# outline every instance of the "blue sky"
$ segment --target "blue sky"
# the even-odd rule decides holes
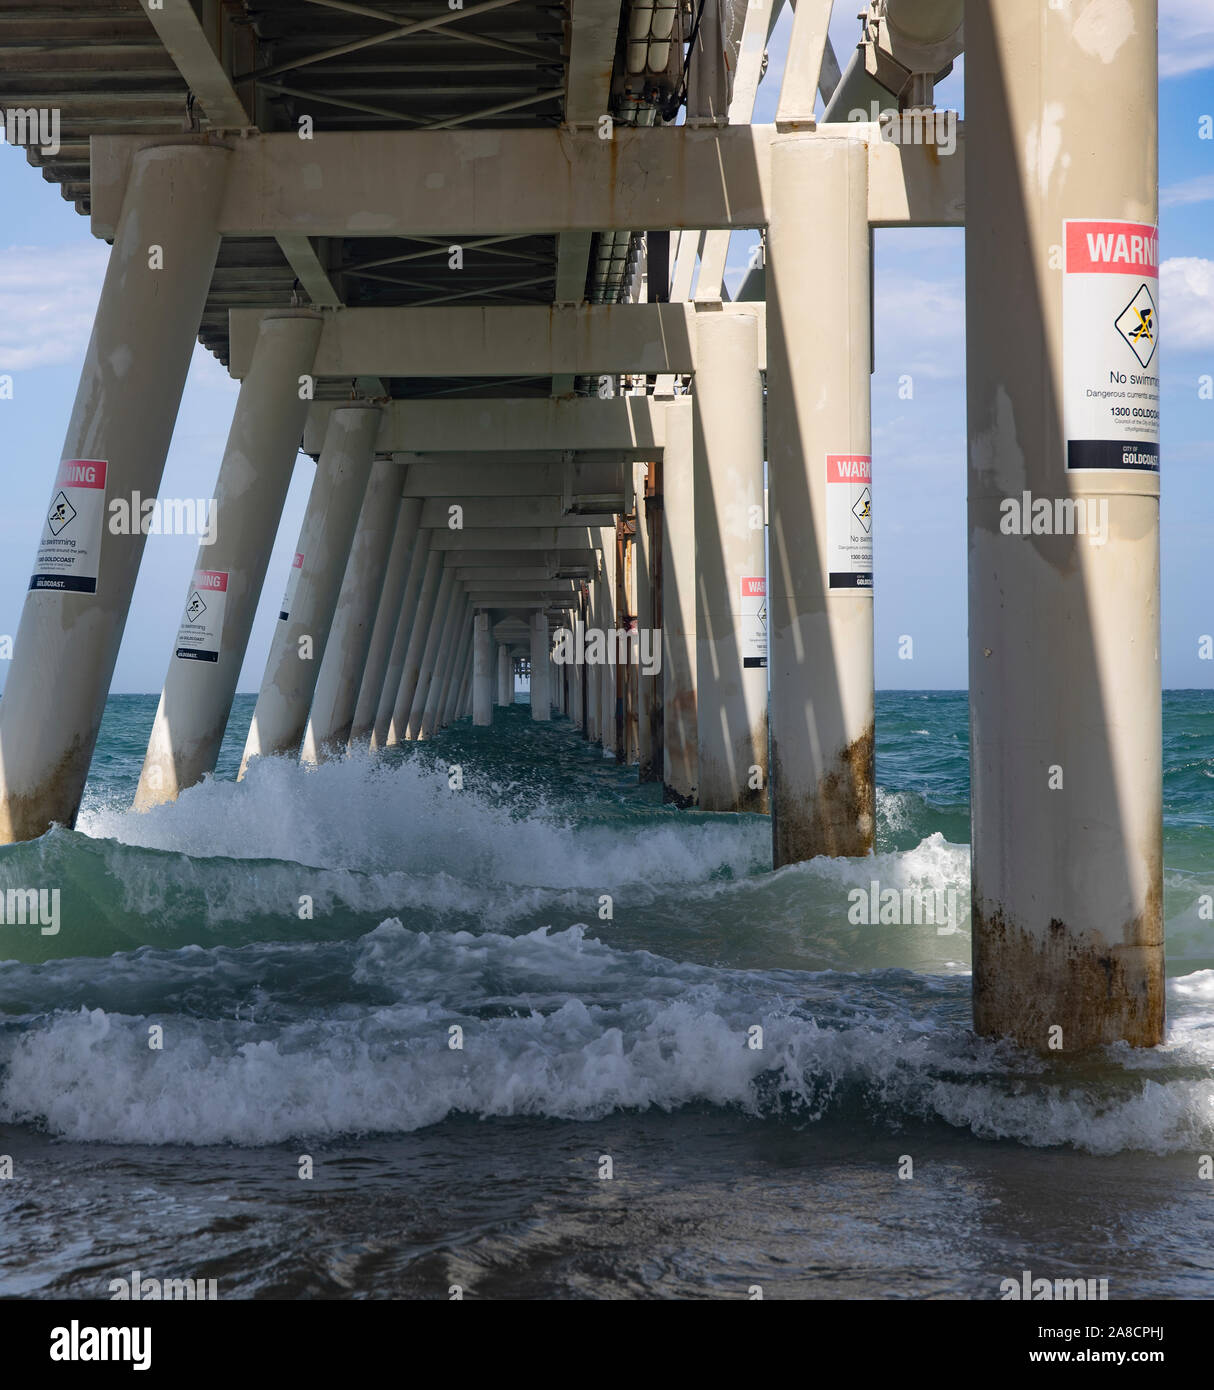
[[[964,232],[947,230],[880,231],[876,240],[876,371],[872,379],[876,581],[876,673],[879,688],[963,688],[966,682],[966,464],[964,350]],[[1198,660],[1198,637],[1214,631],[1214,585],[1210,573],[1214,519],[1214,401],[1199,396],[1201,377],[1214,375],[1214,140],[1199,138],[1202,117],[1214,122],[1214,3],[1203,17],[1186,0],[1160,0],[1160,136],[1163,359],[1163,674],[1166,687],[1214,686],[1214,662]],[[22,151],[0,147],[0,373],[13,377],[13,400],[0,400],[0,438],[4,442],[3,504],[0,508],[0,636],[15,634],[109,249],[89,236],[88,225],[26,162]],[[150,535],[112,688],[117,692],[159,692],[197,547],[194,538]],[[238,388],[208,353],[196,348],[161,489],[165,497],[210,497]],[[258,688],[313,472],[311,462],[301,456],[289,495],[239,687],[246,692]],[[759,92],[755,120],[772,120],[790,24],[787,11],[773,34],[768,73]],[[838,3],[831,35],[842,65],[857,38],[856,5]],[[938,91],[939,104],[962,108],[960,66]],[[753,234],[736,233],[728,280],[735,281]],[[914,661],[897,659],[900,635],[914,636]],[[914,400],[899,400],[899,379],[913,376]]]

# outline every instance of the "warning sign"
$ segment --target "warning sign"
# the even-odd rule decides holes
[[[828,590],[832,591],[871,592],[873,583],[872,547],[872,481],[870,456],[827,454],[826,459],[826,509]]]
[[[741,605],[740,642],[744,667],[766,667],[768,655],[768,636],[766,582],[765,577],[742,577],[741,582]]]
[[[1159,355],[1158,232],[1153,225],[1111,220],[1069,220],[1064,223],[1065,263],[1063,290],[1064,418],[1068,470],[1118,470],[1159,471]]]
[[[182,621],[178,633],[175,655],[178,659],[217,662],[220,652],[229,574],[221,571],[197,570],[194,574]]]
[[[288,620],[290,611],[298,585],[302,570],[304,555],[297,552],[294,556],[279,615],[279,619],[283,621]]]
[[[55,590],[94,594],[97,590],[101,542],[104,522],[107,462],[93,460],[63,460],[60,465],[51,502],[46,516],[29,589],[34,590]]]

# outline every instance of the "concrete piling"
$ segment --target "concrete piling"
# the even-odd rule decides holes
[[[967,214],[979,235],[968,243],[969,607],[972,811],[972,914],[975,1029],[1042,1050],[1072,1050],[1119,1041],[1148,1046],[1162,1041],[1164,1021],[1158,426],[1149,413],[1132,416],[1107,397],[1112,379],[1138,378],[1140,412],[1150,412],[1157,370],[1157,68],[1154,0],[1137,0],[1116,42],[1094,44],[1092,29],[1074,9],[993,0],[966,15]],[[1006,523],[1025,494],[1107,512],[1107,525],[1045,535]]]
[[[332,412],[296,551],[298,578],[288,585],[244,751],[240,773],[242,778],[254,757],[299,754],[306,724],[371,470],[380,412],[375,406],[351,405]]]
[[[146,148],[134,156],[91,335],[14,646],[12,665],[0,704],[0,844],[37,838],[54,823],[74,826],[147,538],[138,518],[130,515],[140,498],[156,498],[220,240],[219,219],[230,154],[226,147],[171,144]],[[114,502],[128,507],[128,525],[111,525],[123,515]],[[48,701],[54,701],[54,719],[46,717]]]
[[[300,379],[310,371],[321,329],[321,316],[306,310],[272,312],[262,320],[250,370],[241,387],[215,489],[212,541],[200,547],[185,599],[185,610],[172,652],[135,799],[135,809],[144,810],[171,799],[215,770],[298,451],[308,405],[299,390]]]

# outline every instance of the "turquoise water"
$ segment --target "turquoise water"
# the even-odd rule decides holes
[[[1111,1298],[1214,1295],[1214,1182],[1199,1178],[1199,1157],[1214,1148],[1214,924],[1198,917],[1200,895],[1214,893],[1214,693],[1168,692],[1165,705],[1165,838],[1169,1037],[1164,1048],[1049,1062],[969,1034],[967,705],[964,693],[885,693],[878,695],[878,846],[871,860],[811,862],[772,873],[766,820],[675,811],[561,721],[534,727],[523,707],[497,711],[491,731],[464,725],[376,764],[358,757],[310,770],[271,760],[234,782],[254,699],[239,698],[216,778],[147,815],[129,811],[156,697],[112,697],[78,828],[0,850],[0,888],[59,888],[61,930],[0,926],[0,1153],[14,1157],[14,1180],[0,1184],[0,1294],[99,1296],[122,1273],[218,1278],[221,1296],[446,1296],[453,1282],[482,1297],[744,1296],[758,1282],[767,1297],[992,1297],[1009,1274],[1109,1277]],[[848,892],[876,878],[885,887],[956,890],[959,927],[852,925]]]

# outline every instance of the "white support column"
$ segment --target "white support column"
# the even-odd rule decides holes
[[[496,705],[508,707],[513,703],[513,672],[509,649],[506,644],[498,644],[496,650],[497,654],[496,681]]]
[[[473,613],[470,605],[466,605],[461,616],[454,662],[449,673],[444,704],[440,711],[441,728],[462,717],[461,703],[465,681],[470,669],[469,664],[473,656],[474,638]]]
[[[454,630],[446,668],[443,672],[435,716],[435,721],[431,736],[446,728],[455,716],[454,712],[458,697],[458,688],[461,683],[467,643],[465,635],[466,616],[461,612]]]
[[[531,625],[531,684],[530,699],[532,720],[541,722],[551,720],[549,685],[550,662],[549,656],[548,621],[542,612],[532,614]]]
[[[614,527],[600,528],[603,559],[602,592],[603,615],[602,626],[605,636],[605,650],[606,658],[597,671],[600,682],[600,701],[601,741],[604,752],[619,756],[619,731],[617,721],[617,675],[616,664],[617,648],[614,634],[617,630],[618,601],[616,575],[616,533]]]
[[[405,737],[413,741],[420,737],[424,718],[440,655],[444,649],[447,624],[456,599],[456,582],[454,568],[443,568],[417,671],[413,677],[414,689],[409,711]],[[410,674],[408,656],[406,662],[406,677]]]
[[[441,574],[441,556],[431,549],[431,531],[421,529],[417,534],[410,559],[409,570],[369,744],[373,750],[398,742],[404,733],[426,633]],[[407,697],[403,694],[406,671],[411,671],[412,679]],[[412,667],[407,666],[410,652],[416,653]],[[401,710],[400,720],[395,719],[399,701]]]
[[[298,755],[371,468],[380,415],[379,408],[355,404],[336,411],[331,415],[301,531],[297,555],[302,556],[293,595],[288,591],[276,630],[242,760],[241,778],[254,756]]]
[[[415,611],[408,634],[399,683],[393,695],[390,681],[386,681],[371,746],[391,746],[408,739],[413,703],[419,684],[432,629],[441,621],[440,600],[445,604],[450,594],[442,588],[444,573],[441,553],[429,547],[424,556],[424,567]],[[419,532],[418,546],[430,547],[430,531]],[[402,630],[398,627],[398,644]],[[406,617],[402,611],[402,624]]]
[[[820,74],[834,0],[804,0],[796,6],[776,115],[777,122],[786,129],[794,126],[812,128]],[[916,8],[921,11],[925,8],[921,0],[916,0]]]
[[[437,653],[435,666],[426,699],[417,735],[419,739],[430,739],[439,728],[445,709],[453,668],[457,662],[460,648],[465,600],[461,587],[457,582],[454,587]]]
[[[473,670],[475,662],[474,644],[471,638],[466,646],[463,671],[458,694],[456,698],[454,720],[472,719],[472,698]]]
[[[552,708],[555,714],[564,716],[565,710],[564,683],[564,668],[556,663],[550,646],[549,655],[549,665],[550,699]]]
[[[746,125],[752,122],[756,92],[766,65],[766,43],[782,9],[782,0],[773,0],[769,6],[751,4],[745,9],[731,88],[728,116],[730,126]],[[724,274],[730,243],[730,231],[720,229],[704,232],[701,243],[700,268],[696,283],[695,300],[721,302]],[[822,21],[823,36],[834,0],[806,0],[806,4],[798,9],[793,28],[805,25],[815,4],[825,9]],[[798,41],[794,36],[791,47],[796,50]],[[785,81],[788,81],[788,63],[785,64]],[[812,56],[803,55],[812,64]]]
[[[693,432],[689,401],[684,409],[670,409],[667,419],[667,439],[663,459],[662,554],[662,585],[663,779],[666,799],[685,806],[698,802],[698,735],[697,731]]]
[[[561,677],[563,685],[562,712],[566,717],[572,719],[574,715],[573,699],[574,685],[574,679],[573,668],[564,664],[561,668]],[[562,625],[566,631],[572,631],[573,621],[573,610],[567,610],[563,613]]]
[[[470,646],[466,655],[464,674],[460,689],[455,716],[455,720],[471,719],[472,685],[472,667],[474,662]]]
[[[474,654],[474,614],[468,605],[462,618],[456,662],[452,669],[443,719],[444,726],[464,717],[464,703],[470,692]]]
[[[281,310],[263,318],[249,373],[241,387],[215,489],[212,544],[200,546],[183,607],[183,621],[169,664],[134,803],[139,811],[171,799],[215,769],[296,459],[309,403],[300,390],[301,378],[309,373],[322,325],[321,316],[305,310]]]
[[[768,759],[763,472],[763,396],[755,320],[704,311],[697,318],[696,370],[693,402],[697,657],[698,804],[702,810],[725,812],[766,812]]]
[[[592,743],[600,743],[602,738],[601,711],[602,683],[598,665],[586,663],[580,668],[582,677],[586,684],[587,706],[586,737]],[[591,650],[591,630],[601,630],[603,610],[602,599],[603,580],[601,573],[592,577],[589,584],[589,599],[587,607],[585,643],[587,651]]]
[[[315,690],[304,739],[302,761],[311,764],[344,750],[350,735],[359,689],[364,675],[376,612],[382,593],[399,512],[404,469],[390,457],[375,459],[367,486]]]
[[[584,738],[586,734],[583,710],[583,688],[585,668],[574,660],[569,667],[570,686],[571,716],[576,727]],[[579,628],[583,626],[581,615],[581,599],[579,595],[569,616],[570,626],[576,652]]]
[[[392,545],[350,733],[350,748],[368,743],[374,730],[380,702],[389,683],[393,701],[399,682],[408,627],[414,615],[411,607],[406,618],[405,601],[415,558],[417,562],[417,586],[413,590],[412,603],[414,609],[425,562],[425,550],[418,546],[418,526],[421,514],[422,498],[403,498],[400,503]],[[396,635],[402,621],[406,626],[406,635],[392,681],[392,662]],[[384,719],[390,718],[390,708]]]
[[[597,741],[597,708],[593,670],[584,664],[577,668],[584,713],[582,732],[583,738],[590,742]],[[583,648],[589,628],[595,624],[597,587],[595,578],[591,577],[586,586],[580,612],[581,640]]]
[[[492,640],[490,629],[490,617],[488,612],[480,611],[475,615],[475,662],[473,680],[473,724],[487,727],[492,724],[493,688]]]
[[[775,867],[821,855],[860,856],[872,850],[875,825],[873,733],[873,616],[871,554],[864,559],[864,535],[871,537],[871,486],[844,480],[867,477],[870,466],[870,297],[866,151],[862,142],[819,135],[787,135],[773,146],[772,210],[768,233],[768,439],[770,518],[771,805]],[[831,335],[819,332],[823,321],[835,326]]]
[[[570,665],[566,670],[567,684],[567,714],[576,728],[580,728],[580,706],[577,701],[577,690],[576,665]],[[573,633],[576,619],[576,599],[574,605],[569,608],[565,615],[565,624],[568,631]]]
[[[566,672],[568,684],[567,704],[569,717],[577,730],[581,728],[580,707],[578,699],[578,668],[572,654]],[[564,627],[571,634],[572,640],[576,643],[577,599],[564,616]]]
[[[121,535],[110,530],[107,502],[156,496],[220,241],[217,229],[230,152],[220,147],[174,144],[146,149],[135,156],[83,365],[33,577],[26,597],[0,712],[0,844],[37,838],[54,822],[74,826],[147,537],[138,525]],[[59,536],[77,541],[68,554],[59,544]]]
[[[1155,408],[1150,380],[1158,375],[1156,3],[1143,0],[1092,16],[1091,8],[990,0],[966,7],[969,669],[972,789],[972,921],[974,1030],[1053,1054],[1120,1042],[1149,1047],[1164,1041],[1164,980],[1158,436],[1138,412]],[[1138,386],[1123,404],[1096,394],[1127,378]],[[1043,498],[1054,534],[1036,534]]]
[[[654,633],[653,612],[653,577],[646,495],[648,464],[637,463],[632,466],[636,513],[636,532],[634,550],[636,609],[638,637]],[[660,675],[646,674],[646,666],[638,666],[637,683],[638,779],[643,782],[661,780],[661,769],[654,765],[654,703],[658,694]],[[659,643],[660,633],[647,639]],[[654,645],[653,650],[660,653],[660,647]]]

